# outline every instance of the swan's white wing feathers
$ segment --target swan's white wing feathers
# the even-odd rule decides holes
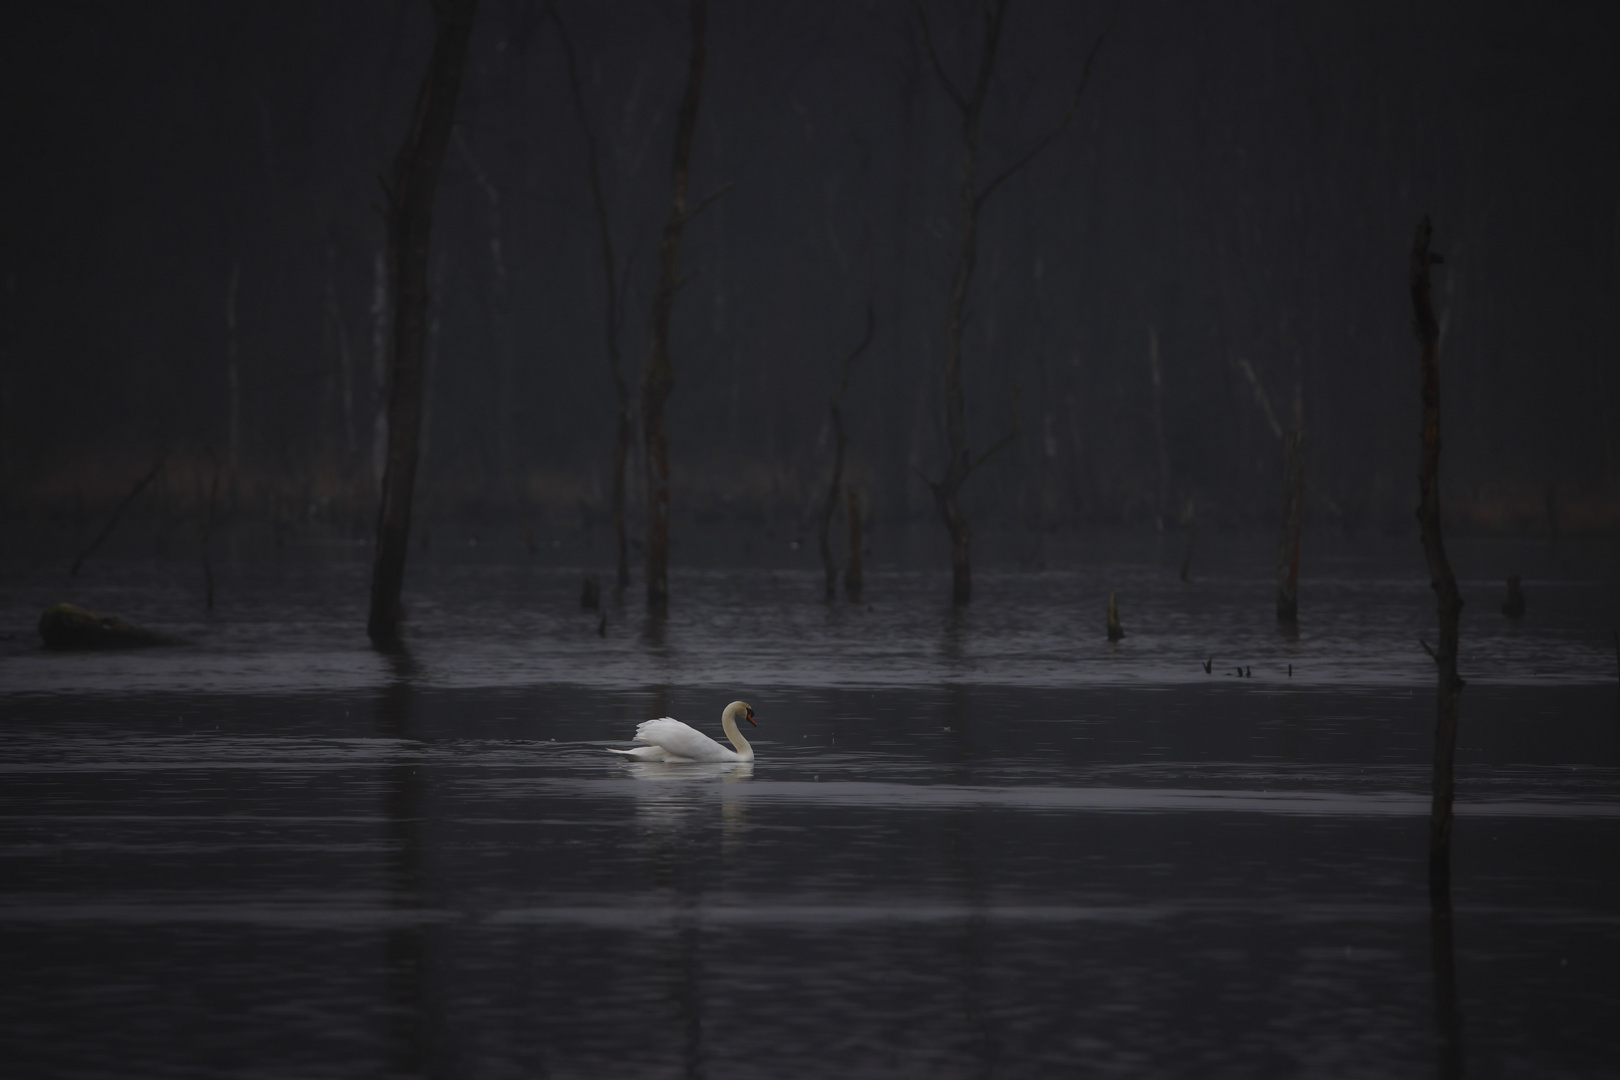
[[[660,747],[670,755],[697,761],[725,761],[736,760],[738,756],[735,751],[725,747],[690,726],[671,717],[663,717],[642,722],[637,728],[634,740]]]
[[[636,760],[653,761],[688,760],[673,756],[661,746],[649,745],[626,750],[608,748],[610,752]]]

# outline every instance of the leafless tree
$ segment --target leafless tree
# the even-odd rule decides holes
[[[1292,425],[1285,430],[1273,407],[1270,397],[1252,364],[1246,359],[1238,359],[1233,362],[1251,384],[1257,404],[1283,449],[1283,508],[1277,549],[1276,568],[1277,583],[1276,608],[1278,623],[1290,624],[1298,621],[1298,581],[1305,484],[1304,461],[1305,440],[1303,390],[1299,380],[1295,381]]]
[[[630,384],[622,369],[619,347],[618,280],[610,225],[602,182],[596,138],[585,107],[582,80],[578,69],[575,49],[552,0],[547,0],[546,9],[556,28],[564,53],[574,109],[585,142],[587,172],[602,251],[604,310],[603,327],[607,361],[617,400],[617,424],[612,465],[611,518],[616,548],[616,569],[618,589],[625,589],[630,584],[629,553],[625,516],[627,468],[631,443],[633,402]]]
[[[400,601],[407,552],[422,419],[424,374],[428,332],[428,252],[434,194],[451,131],[477,0],[433,0],[437,36],[406,136],[385,186],[387,196],[389,278],[393,294],[393,328],[389,386],[388,447],[380,500],[368,633],[375,642],[397,642],[402,620]]]
[[[840,368],[840,379],[837,388],[829,398],[828,406],[834,434],[834,464],[828,490],[819,519],[819,546],[825,574],[825,597],[829,600],[835,598],[838,568],[831,549],[829,534],[843,480],[843,474],[847,445],[847,436],[841,412],[841,399],[847,387],[853,362],[872,344],[875,328],[875,311],[870,301],[867,308],[866,330],[861,342],[843,358]],[[852,501],[851,507],[858,505]]]
[[[686,225],[726,189],[717,190],[689,210],[686,203],[690,155],[696,129],[705,61],[706,0],[689,0],[691,39],[686,85],[678,111],[671,174],[671,202],[660,240],[659,275],[651,306],[649,352],[641,380],[641,413],[645,460],[648,527],[646,581],[649,605],[661,609],[668,600],[669,516],[669,468],[664,409],[675,382],[669,343],[671,315],[676,294],[686,282],[679,270],[679,255]]]
[[[1414,331],[1420,345],[1421,428],[1419,524],[1423,548],[1437,602],[1439,643],[1432,653],[1437,669],[1438,685],[1429,846],[1429,883],[1431,907],[1431,942],[1436,1018],[1440,1036],[1440,1076],[1462,1075],[1460,1023],[1457,1007],[1450,893],[1450,850],[1454,789],[1453,768],[1461,692],[1465,684],[1457,672],[1459,621],[1463,601],[1443,544],[1438,471],[1441,446],[1438,350],[1440,333],[1431,302],[1430,267],[1444,260],[1429,249],[1433,230],[1426,214],[1417,225],[1409,266]]]
[[[953,603],[966,605],[971,599],[971,527],[960,501],[960,491],[970,475],[1017,436],[1016,410],[1013,429],[980,455],[972,454],[967,428],[963,379],[963,332],[968,295],[977,256],[979,214],[990,197],[1061,134],[1077,112],[1099,52],[1117,18],[1117,7],[1089,50],[1069,105],[1057,122],[1028,148],[981,187],[978,178],[981,115],[990,87],[1009,0],[981,0],[982,32],[977,66],[969,88],[964,92],[947,72],[933,44],[922,0],[913,0],[919,43],[940,83],[960,114],[962,149],[958,178],[960,210],[959,245],[947,301],[945,320],[945,432],[948,454],[946,469],[937,480],[923,473],[952,541]]]

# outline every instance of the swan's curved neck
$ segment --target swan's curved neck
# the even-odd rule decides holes
[[[754,756],[750,744],[740,731],[737,725],[736,719],[739,709],[734,706],[728,706],[723,714],[722,721],[723,730],[741,759],[752,760]]]

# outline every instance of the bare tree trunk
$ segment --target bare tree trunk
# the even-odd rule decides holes
[[[388,322],[389,306],[388,259],[386,251],[378,250],[373,260],[372,333],[371,451],[370,455],[372,494],[380,495],[386,468],[388,441],[388,374],[390,337]]]
[[[228,398],[228,463],[234,488],[240,455],[240,421],[241,409],[239,355],[237,329],[237,300],[240,278],[240,261],[233,261],[227,292],[225,316],[227,335],[227,353],[226,357]]]
[[[846,446],[846,436],[836,395],[829,403],[835,443],[833,468],[828,490],[820,513],[818,526],[819,548],[824,570],[824,598],[829,601],[835,599],[838,573],[838,566],[831,549],[830,540],[830,529],[842,486],[842,477]]]
[[[388,189],[389,253],[394,315],[388,415],[388,452],[381,492],[368,633],[375,642],[397,642],[402,620],[400,597],[407,554],[422,415],[424,366],[428,329],[428,250],[433,202],[438,178],[452,126],[477,0],[441,0],[433,5],[438,33],[405,141],[396,159]]]
[[[831,600],[835,598],[838,567],[832,554],[829,536],[832,519],[835,512],[841,487],[847,444],[846,433],[841,414],[841,397],[846,389],[853,361],[872,343],[875,327],[875,315],[873,305],[868,301],[866,331],[860,344],[842,360],[840,384],[829,399],[829,410],[835,438],[835,454],[833,470],[828,490],[819,519],[819,546],[825,574],[825,599]]]
[[[689,161],[701,96],[705,56],[706,0],[689,0],[691,39],[687,82],[678,113],[671,176],[671,203],[660,241],[660,271],[650,315],[650,350],[641,381],[642,416],[646,469],[648,531],[646,580],[649,606],[662,609],[668,601],[669,507],[669,469],[664,409],[675,382],[669,347],[670,320],[675,295],[685,282],[679,271],[679,253],[686,224],[708,200],[689,213],[686,206]]]
[[[204,519],[201,543],[205,585],[206,610],[212,612],[214,605],[214,581],[211,557],[211,536],[216,515],[216,507],[220,476],[219,464],[215,458]],[[213,458],[212,450],[209,457]]]
[[[1277,559],[1277,618],[1280,623],[1291,624],[1297,621],[1298,607],[1298,579],[1304,495],[1304,432],[1298,428],[1283,433],[1284,464],[1283,491],[1283,512],[1279,535]]]
[[[353,408],[352,364],[347,330],[338,299],[337,284],[337,249],[335,243],[329,243],[327,249],[327,274],[324,303],[330,342],[337,359],[338,404],[345,456],[344,472],[348,469],[356,448]]]
[[[1004,182],[1030,162],[1065,129],[1076,112],[1090,76],[1095,57],[1113,25],[1115,14],[1092,46],[1071,103],[1057,124],[981,188],[976,182],[981,116],[992,78],[1008,0],[983,0],[983,32],[977,67],[971,89],[965,94],[946,72],[933,45],[921,0],[913,0],[920,45],[943,87],[961,113],[962,151],[958,179],[960,207],[959,244],[945,315],[945,434],[948,452],[946,469],[937,481],[925,476],[951,540],[953,603],[965,606],[971,599],[971,527],[960,500],[961,489],[972,473],[1017,436],[1016,411],[1012,431],[975,459],[971,452],[966,422],[962,364],[965,309],[976,261],[978,216],[985,202]]]
[[[622,370],[619,347],[618,281],[610,226],[601,179],[596,139],[585,108],[582,81],[578,71],[575,50],[553,2],[547,0],[547,9],[556,27],[564,51],[574,109],[586,144],[588,177],[601,245],[604,286],[604,307],[603,330],[609,369],[617,400],[617,424],[612,465],[611,518],[615,542],[617,586],[621,591],[630,585],[629,550],[625,518],[626,476],[632,433],[632,399],[630,385]]]
[[[861,500],[856,491],[850,488],[846,493],[849,549],[846,560],[844,578],[846,598],[849,602],[860,603],[864,582],[862,559],[862,549]]]
[[[1439,629],[1438,645],[1434,653],[1438,671],[1438,693],[1433,770],[1429,855],[1431,897],[1440,889],[1449,893],[1449,854],[1452,825],[1453,767],[1461,690],[1465,684],[1457,674],[1458,626],[1463,602],[1443,544],[1438,476],[1441,445],[1438,331],[1430,299],[1430,266],[1443,260],[1429,250],[1432,230],[1426,214],[1417,227],[1410,259],[1410,287],[1416,335],[1421,347],[1420,361],[1422,406],[1419,519],[1422,542],[1433,588],[1436,594]]]
[[[1163,410],[1162,375],[1157,329],[1150,325],[1148,329],[1150,374],[1152,383],[1158,472],[1156,527],[1162,531],[1168,514],[1169,501],[1169,462],[1166,442]]]

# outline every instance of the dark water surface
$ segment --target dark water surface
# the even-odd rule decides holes
[[[82,602],[192,635],[198,645],[139,653],[51,656],[21,638],[63,579],[14,568],[0,614],[17,635],[0,652],[0,1019],[6,1076],[1346,1076],[1434,1076],[1439,1059],[1424,866],[1433,674],[1415,639],[1432,631],[1432,599],[1412,573],[1348,559],[1308,582],[1301,631],[1283,636],[1271,624],[1264,575],[1212,575],[1187,587],[1155,565],[1112,565],[981,575],[974,610],[956,617],[940,604],[938,575],[873,574],[864,607],[819,605],[813,573],[759,568],[681,576],[667,621],[609,604],[606,638],[576,605],[578,572],[514,563],[443,563],[418,572],[410,652],[378,655],[359,637],[364,561],[303,558],[238,566],[213,620],[200,617],[190,565],[132,563],[78,589]],[[1568,574],[1530,582],[1531,616],[1516,626],[1494,615],[1496,584],[1482,576],[1469,587],[1454,884],[1456,968],[1468,1076],[1614,1076],[1620,1056],[1620,751],[1609,587]],[[717,734],[720,706],[741,695],[757,708],[754,766],[631,764],[608,755],[644,718],[668,712]],[[1101,641],[1101,597],[1118,588],[1130,637],[1114,648]]]

